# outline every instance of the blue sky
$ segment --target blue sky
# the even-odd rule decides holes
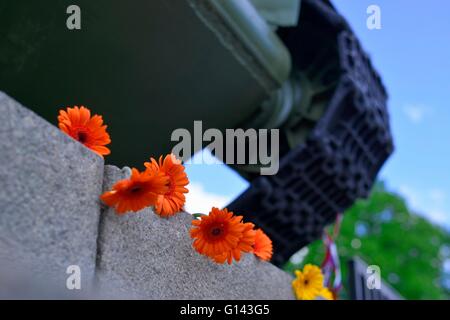
[[[389,159],[379,175],[387,184],[388,188],[405,196],[412,208],[436,223],[450,227],[450,76],[450,1],[438,0],[419,1],[397,0],[333,0],[336,7],[347,19],[372,59],[374,65],[381,75],[390,95],[389,106],[391,121],[396,147],[395,154]],[[187,209],[205,211],[214,204],[224,206],[247,187],[247,183],[224,165],[188,165],[187,169],[191,182],[191,191],[188,198]],[[366,10],[370,4],[377,4],[381,10],[381,30],[369,30],[366,26],[367,15]]]

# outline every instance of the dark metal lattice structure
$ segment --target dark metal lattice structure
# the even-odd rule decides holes
[[[335,37],[328,49],[330,61],[336,53],[337,68],[330,68],[322,77],[324,83],[332,84],[335,76],[337,81],[335,85],[327,85],[328,91],[322,97],[327,103],[323,114],[310,132],[305,142],[281,156],[279,172],[273,176],[263,176],[255,178],[251,183],[250,188],[231,204],[229,208],[242,214],[249,220],[265,230],[274,242],[274,264],[281,265],[301,247],[320,237],[325,226],[333,221],[338,213],[346,209],[357,199],[368,195],[378,172],[385,161],[393,151],[393,141],[390,131],[386,104],[387,94],[379,77],[349,26],[327,1],[303,1],[299,27],[279,31],[280,35],[290,50],[297,70],[302,71],[302,63],[319,55],[321,37],[308,41],[308,37],[317,37],[317,31],[323,30],[324,35]],[[309,51],[304,49],[307,44],[318,42],[316,47],[312,46]],[[302,45],[303,50],[296,50],[297,43]]]

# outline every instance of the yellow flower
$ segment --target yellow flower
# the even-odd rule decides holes
[[[314,265],[307,264],[302,271],[299,270],[295,271],[296,279],[292,281],[292,286],[296,296],[300,300],[314,300],[322,293],[324,288],[323,284],[324,278],[320,268]]]
[[[319,296],[326,300],[334,300],[333,293],[327,288],[325,286],[319,294]]]

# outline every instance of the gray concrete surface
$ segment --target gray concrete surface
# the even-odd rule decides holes
[[[168,219],[160,218],[150,208],[121,216],[116,215],[113,209],[103,208],[99,200],[102,190],[108,190],[116,181],[129,175],[129,170],[104,165],[103,159],[69,137],[52,125],[4,94],[0,93],[0,298],[57,298],[64,299],[97,298],[196,299],[294,299],[291,287],[291,276],[269,263],[260,261],[252,255],[247,255],[239,264],[219,265],[196,253],[192,247],[189,232],[192,217],[185,212]],[[81,269],[81,291],[66,289],[66,270],[69,265],[78,265]],[[55,105],[55,118],[58,109]]]
[[[99,231],[98,264],[98,284],[100,289],[117,286],[123,295],[153,299],[294,299],[291,287],[291,276],[269,263],[260,261],[250,254],[237,264],[230,265],[219,265],[196,253],[192,247],[189,232],[192,216],[183,212],[168,219],[160,218],[150,209],[145,209],[137,213],[131,213],[124,216],[117,216],[112,209],[106,209],[102,214]],[[126,177],[128,172],[112,166],[105,166],[104,185],[106,191],[117,181]]]
[[[49,280],[54,282],[55,289],[65,289],[67,275],[66,270],[69,265],[79,265],[82,271],[82,290],[90,288],[95,271],[96,242],[100,207],[98,196],[101,192],[104,160],[56,128],[0,91],[0,261],[14,261],[22,267],[22,272],[29,272],[35,279],[42,278],[50,287]],[[59,107],[55,106],[55,118]]]

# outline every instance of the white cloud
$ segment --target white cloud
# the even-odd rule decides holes
[[[420,195],[414,190],[408,186],[406,185],[401,185],[399,189],[399,192],[405,197],[407,201],[410,206],[411,207],[415,209],[420,206],[421,201],[420,200]]]
[[[444,203],[444,202],[446,198],[445,193],[443,190],[437,189],[432,189],[429,194],[431,201],[432,199],[435,203],[440,204]]]
[[[203,213],[208,214],[212,207],[224,208],[231,201],[230,197],[210,192],[205,189],[202,184],[198,183],[191,183],[189,186],[189,191],[186,195],[186,201],[185,208],[187,212],[192,213]]]
[[[440,225],[444,224],[450,227],[450,215],[448,211],[446,205],[446,195],[444,191],[440,189],[436,188],[432,189],[428,192],[420,192],[406,185],[401,185],[398,191],[405,197],[410,208],[415,212],[419,214],[433,222]]]
[[[413,104],[409,104],[403,107],[403,111],[409,120],[414,124],[419,124],[423,121],[425,117],[429,112],[429,108],[425,106],[421,105]]]
[[[449,223],[449,219],[450,215],[449,215],[445,212],[441,210],[431,210],[427,212],[426,216],[430,218],[430,220],[437,223],[438,224],[444,224]]]

